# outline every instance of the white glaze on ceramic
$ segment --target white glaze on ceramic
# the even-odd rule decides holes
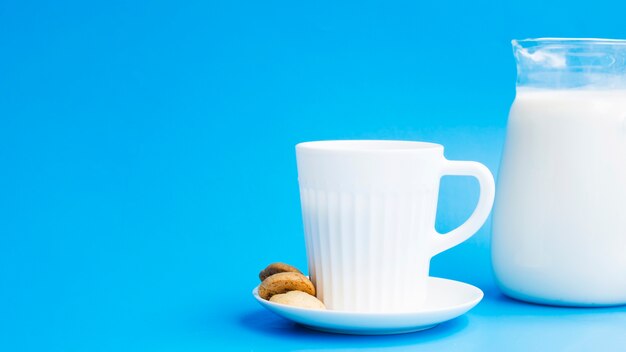
[[[312,329],[336,333],[366,335],[377,335],[407,333],[432,328],[438,324],[457,317],[467,312],[479,303],[483,297],[483,292],[478,288],[468,284],[452,280],[431,277],[426,280],[429,293],[421,309],[414,311],[409,311],[394,313],[362,313],[326,310],[307,309],[279,304],[262,299],[258,295],[256,287],[253,291],[253,295],[262,306],[276,314]]]
[[[317,295],[329,309],[356,312],[392,312],[413,311],[422,307],[427,294],[427,282],[431,257],[464,241],[480,228],[490,212],[494,195],[494,181],[488,169],[483,164],[467,161],[449,161],[444,158],[442,145],[403,141],[327,141],[302,143],[296,147],[303,219],[305,230],[309,272],[317,290]],[[482,189],[476,210],[463,225],[447,234],[439,235],[434,228],[440,178],[444,175],[469,175],[477,178]]]

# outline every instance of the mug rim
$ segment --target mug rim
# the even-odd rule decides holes
[[[347,139],[345,140],[329,140],[309,141],[296,144],[296,149],[302,150],[323,151],[361,152],[396,152],[419,151],[430,151],[443,149],[443,145],[435,143],[418,141],[404,140],[380,140],[374,139],[368,140],[364,139],[354,140]]]

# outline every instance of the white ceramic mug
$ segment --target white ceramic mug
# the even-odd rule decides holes
[[[342,141],[322,141],[301,143],[296,146],[298,172],[309,272],[317,290],[317,295],[329,309],[357,312],[394,312],[419,310],[426,297],[430,259],[435,255],[461,243],[478,231],[488,217],[493,203],[495,188],[492,174],[483,164],[470,161],[451,161],[444,158],[442,145],[421,142],[377,140],[346,140]],[[434,229],[440,179],[443,175],[467,175],[476,177],[480,185],[480,195],[476,209],[465,223],[446,234],[440,234]]]

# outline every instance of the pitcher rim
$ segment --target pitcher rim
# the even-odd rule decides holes
[[[513,46],[519,45],[521,46],[525,46],[525,44],[548,44],[588,44],[611,45],[626,45],[626,39],[598,38],[575,38],[553,37],[542,37],[538,38],[513,39],[511,42]]]

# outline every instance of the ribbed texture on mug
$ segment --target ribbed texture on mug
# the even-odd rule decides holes
[[[430,258],[426,252],[425,243],[433,231],[436,194],[381,194],[322,191],[309,188],[301,188],[301,199],[306,238],[309,273],[317,289],[317,295],[329,309],[370,312],[406,311],[419,307],[425,296],[425,286]]]

